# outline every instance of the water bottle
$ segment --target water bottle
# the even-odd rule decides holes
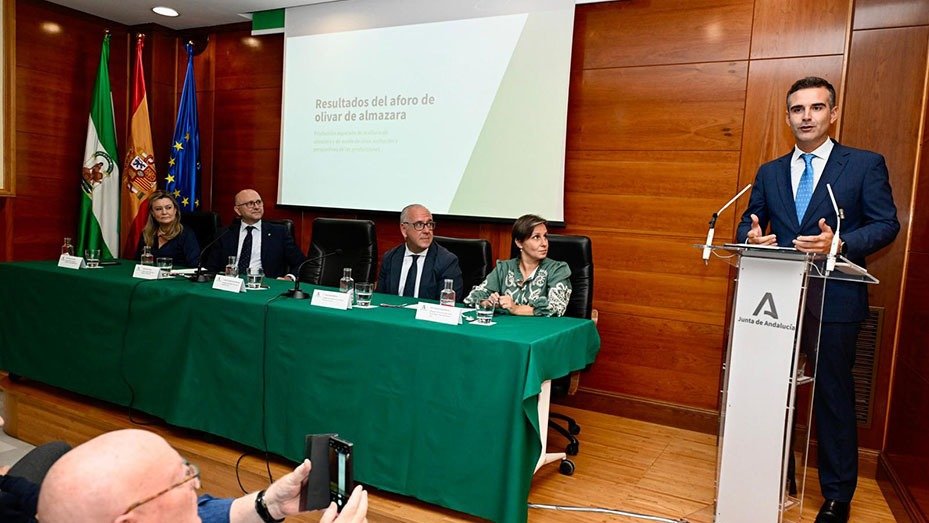
[[[343,268],[343,276],[340,280],[340,292],[344,292],[350,294],[349,303],[350,308],[354,301],[354,281],[351,274],[353,270],[350,268]]]
[[[61,248],[61,254],[65,255],[74,256],[74,248],[71,242],[71,237],[65,237],[64,242]]]
[[[455,307],[456,294],[453,288],[453,279],[444,279],[444,287],[440,294],[440,305],[450,306]]]
[[[152,266],[155,264],[155,259],[153,253],[152,255],[151,246],[143,246],[142,251],[141,257],[140,261],[141,265]]]

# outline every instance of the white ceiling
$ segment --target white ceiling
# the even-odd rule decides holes
[[[243,16],[249,13],[279,8],[328,2],[338,0],[50,0],[51,2],[126,25],[136,25],[154,23],[177,30],[249,21],[251,16]],[[151,8],[157,6],[168,6],[179,12],[179,17],[167,17],[155,14]]]

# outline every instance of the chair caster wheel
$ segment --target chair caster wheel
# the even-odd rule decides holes
[[[564,475],[569,476],[573,475],[575,471],[575,464],[569,459],[563,459],[560,464],[559,469],[560,473]]]
[[[568,428],[569,433],[575,436],[581,433],[581,428],[578,424],[574,423],[576,424],[571,424]]]
[[[575,441],[568,444],[565,449],[565,454],[572,456],[576,456],[579,452],[579,442]]]

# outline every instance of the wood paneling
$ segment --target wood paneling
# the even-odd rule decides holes
[[[911,198],[916,158],[921,109],[926,71],[925,66],[915,67],[905,57],[926,56],[929,39],[929,26],[858,31],[853,34],[846,85],[841,141],[847,145],[877,151],[885,156],[903,233],[888,247],[868,259],[868,268],[882,283],[869,289],[872,305],[885,307],[884,325],[895,325],[902,278],[902,271],[909,217],[908,206]],[[875,387],[881,394],[876,394],[872,406],[874,420],[885,420],[894,338],[893,329],[884,328]],[[860,445],[879,449],[883,438],[883,428],[879,423],[860,434]]]
[[[738,151],[741,140],[747,62],[720,63],[584,70],[573,75],[570,91],[567,145],[569,150],[694,150]]]
[[[757,0],[755,4],[751,58],[755,59],[841,54],[845,52],[845,43],[850,14],[851,0],[823,0],[815,2],[804,0]]]
[[[64,236],[74,236],[79,196],[79,177],[89,112],[104,31],[108,28],[112,34],[109,67],[118,142],[124,143],[127,113],[128,36],[123,26],[38,0],[18,0],[17,5],[17,72],[16,127],[17,197],[8,204],[9,227],[13,235],[10,257],[17,260],[46,259],[56,256]]]
[[[719,342],[722,337],[722,326],[682,321],[673,321],[605,311],[598,305],[600,312],[598,327],[601,336],[613,341],[609,351],[602,353],[593,367],[581,377],[581,385],[587,388],[606,390],[705,409],[717,409],[719,376],[721,360]]]
[[[575,41],[574,68],[591,69],[653,65],[746,60],[749,52],[753,5],[752,0],[699,0],[684,2],[673,0],[633,0],[614,5],[605,4],[576,9]]]
[[[924,25],[929,24],[929,1],[925,0],[855,0],[854,23],[853,29],[858,30],[864,29],[885,28],[916,25]]]

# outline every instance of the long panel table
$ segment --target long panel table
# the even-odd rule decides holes
[[[181,279],[149,281],[131,278],[133,262],[97,270],[61,270],[52,262],[0,263],[0,368],[68,390],[148,412],[178,426],[204,431],[300,461],[305,434],[334,432],[355,443],[355,475],[360,482],[496,521],[526,521],[530,480],[541,450],[537,404],[541,383],[591,364],[599,348],[599,337],[591,321],[568,318],[495,317],[496,326],[446,325],[414,320],[413,310],[392,308],[333,310],[278,296],[289,284],[270,280],[268,290],[232,294]],[[374,303],[403,304],[402,297],[375,294]]]

